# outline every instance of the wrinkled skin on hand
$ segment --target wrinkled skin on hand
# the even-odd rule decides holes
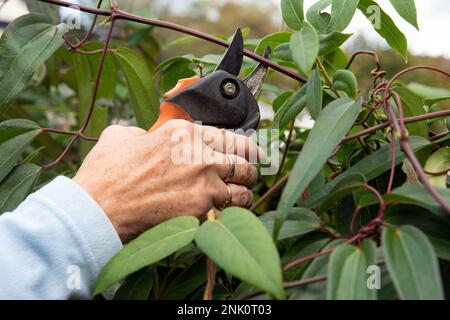
[[[228,194],[226,183],[230,185],[232,192],[232,205],[246,207],[251,205],[253,196],[250,189],[257,182],[257,170],[246,160],[252,155],[257,154],[261,158],[263,154],[261,149],[250,139],[244,136],[211,127],[204,127],[182,120],[171,120],[157,130],[151,133],[135,127],[111,126],[104,130],[97,144],[87,156],[73,180],[86,190],[90,195],[102,208],[108,216],[121,239],[125,243],[152,227],[164,221],[178,216],[187,215],[201,218],[210,210],[227,202]],[[174,161],[174,150],[180,149],[180,139],[173,138],[180,135],[180,129],[183,134],[183,148],[188,151],[201,150],[199,161],[184,163]],[[234,178],[227,179],[230,171],[229,161],[225,153],[232,154],[236,166]]]

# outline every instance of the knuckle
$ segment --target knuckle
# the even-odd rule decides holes
[[[164,125],[166,127],[172,130],[179,129],[193,130],[193,124],[190,122],[186,120],[178,119],[170,119],[172,120],[168,120]]]
[[[247,188],[241,187],[238,192],[237,199],[237,201],[240,205],[245,206],[246,206],[249,201],[250,198],[249,193]]]
[[[107,133],[106,134],[120,130],[122,130],[124,127],[120,125],[111,125],[107,127],[106,127],[103,132],[103,133]]]

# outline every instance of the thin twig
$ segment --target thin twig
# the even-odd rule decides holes
[[[267,198],[271,196],[271,195],[282,187],[284,186],[284,185],[287,181],[289,177],[289,173],[282,178],[275,184],[262,196],[254,203],[250,209],[250,211],[254,211],[267,200]]]
[[[104,16],[111,16],[114,14],[116,20],[125,20],[172,30],[197,37],[198,38],[211,42],[224,47],[228,47],[230,43],[227,41],[200,31],[196,30],[171,22],[137,16],[118,9],[100,9],[89,6],[79,5],[68,1],[58,0],[37,0],[39,1],[53,4],[65,7],[69,7],[74,6],[81,11]],[[294,71],[284,67],[249,50],[245,49],[243,54],[277,71],[303,83],[307,83],[307,79],[299,75]]]

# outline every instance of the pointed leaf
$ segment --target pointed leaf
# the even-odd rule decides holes
[[[333,52],[339,48],[347,40],[353,35],[351,34],[347,34],[336,32],[333,33],[325,35],[319,35],[320,43],[320,47],[319,54],[320,56],[325,55],[327,55]]]
[[[281,229],[279,235],[278,240],[282,240],[295,237],[301,236],[316,230],[321,226],[320,220],[316,213],[310,210],[303,208],[292,208],[287,216],[286,220]],[[276,217],[276,212],[269,212],[261,216],[259,220],[263,222],[270,233],[274,233],[273,232],[274,221]]]
[[[127,80],[130,99],[130,102],[137,120],[138,125],[142,128],[149,129],[156,120],[159,113],[159,103],[158,94],[154,86],[154,80],[149,68],[143,59],[133,50],[126,48],[119,48],[114,52],[121,66]]]
[[[347,98],[343,98],[334,101],[325,108],[317,119],[316,124],[309,135],[307,140],[300,155],[297,159],[287,184],[283,192],[277,209],[278,213],[274,229],[274,238],[278,238],[278,233],[289,209],[292,207],[309,184],[317,175],[338,144],[350,129],[357,118],[360,110],[361,101],[355,101]]]
[[[447,172],[450,166],[450,147],[444,147],[433,153],[429,158],[426,163],[424,168],[426,172],[431,174],[427,175],[431,183],[437,187],[446,188]]]
[[[34,13],[39,14],[45,16],[49,19],[51,19],[52,24],[56,24],[60,22],[60,7],[56,6],[52,4],[42,2],[33,0],[26,0],[26,5],[30,13]]]
[[[278,32],[269,35],[263,38],[258,44],[254,52],[260,55],[263,55],[266,47],[270,47],[273,52],[275,48],[281,44],[288,43],[290,43],[289,42],[291,38],[291,33],[289,32]]]
[[[315,119],[317,118],[322,110],[323,99],[322,84],[321,85],[320,71],[318,67],[316,67],[312,75],[307,84],[307,104],[309,112],[312,118]]]
[[[360,0],[358,7],[365,16],[370,20],[374,17],[374,13],[373,8],[378,8],[380,14],[379,18],[380,26],[374,25],[374,30],[382,37],[386,40],[390,47],[399,53],[407,63],[408,57],[408,47],[407,40],[403,33],[397,27],[394,22],[381,8],[375,1],[371,0]],[[377,9],[375,15],[378,11]]]
[[[307,98],[306,94],[308,86],[304,85],[287,100],[279,109],[276,113],[273,122],[273,128],[282,130],[293,120],[301,113],[306,106],[307,102]]]
[[[15,166],[24,149],[41,131],[39,130],[37,125],[30,121],[26,120],[19,120],[18,119],[5,121],[0,124],[0,181],[2,181]]]
[[[360,161],[333,180],[321,188],[301,205],[310,208],[318,206],[329,193],[342,181],[351,174],[360,173],[364,175],[368,181],[370,181],[389,170],[391,162],[391,145],[384,145],[381,149]],[[429,141],[421,137],[416,137],[412,136],[410,139],[412,148],[414,152],[421,150],[430,144]],[[400,151],[400,146],[397,142],[396,163],[398,166],[405,158],[404,154]]]
[[[294,61],[302,72],[308,75],[310,72],[315,60],[319,53],[319,38],[317,33],[315,29],[309,23],[305,21],[303,22],[301,30],[296,32],[292,34],[290,42],[290,46],[292,57]]]
[[[123,285],[119,288],[114,296],[114,300],[147,300],[153,285],[153,271],[152,267],[147,267],[133,274],[126,278]]]
[[[390,227],[384,230],[382,237],[383,248],[388,270],[401,299],[414,300],[440,300],[444,298],[442,284],[436,256],[432,247],[429,241],[422,231],[412,226],[405,226],[398,228]]]
[[[303,0],[281,0],[281,5],[282,15],[285,22],[288,27],[294,30],[298,31],[301,27],[304,20],[304,10],[303,6],[304,6]]]
[[[0,213],[12,211],[26,198],[33,186],[41,171],[41,167],[34,164],[28,163],[15,168],[5,179],[0,185]]]
[[[333,0],[320,0],[312,5],[308,10],[306,15],[307,19],[320,33],[327,34],[328,26],[330,22],[331,18],[330,14],[326,12],[323,12],[323,10],[330,6]]]
[[[365,240],[360,247],[352,245],[340,245],[331,255],[328,270],[327,298],[335,300],[371,300],[376,298],[376,290],[370,290],[367,285],[367,268],[375,263],[375,243],[370,240]]]
[[[350,24],[358,6],[359,0],[333,0],[332,3],[331,18],[330,22],[328,26],[328,33],[333,32],[341,32]]]
[[[410,90],[406,88],[401,87],[397,87],[393,90],[398,93],[401,99],[403,107],[404,115],[405,117],[409,117],[422,115],[426,114],[426,110],[424,109],[423,104],[422,98],[417,95]],[[407,124],[407,128],[410,135],[421,136],[425,138],[429,138],[429,130],[427,122],[419,122],[417,123]]]
[[[422,184],[414,184],[412,185],[404,185],[400,187],[395,189],[389,194],[385,195],[385,200],[394,203],[411,204],[423,207],[433,213],[437,216],[443,218],[448,218],[448,213],[440,207],[440,206],[431,194],[427,191],[426,187]],[[450,202],[450,189],[437,187],[436,190],[443,198]]]
[[[54,25],[50,24],[45,16],[33,14],[29,14],[20,17],[11,23],[5,30],[0,40],[0,73],[0,115],[4,112],[8,106],[9,102],[25,88],[32,78],[34,73],[64,42],[62,36],[67,32],[67,28],[65,24]]]
[[[97,280],[96,287],[94,295],[102,292],[118,281],[146,266],[153,264],[165,258],[190,243],[194,238],[200,223],[195,217],[185,216],[172,219],[162,223],[147,231],[131,242],[112,258],[102,270]]]
[[[391,3],[398,13],[408,22],[418,30],[419,30],[419,28],[417,20],[417,12],[415,2],[414,0],[390,0]]]
[[[258,219],[254,214],[246,210],[239,208],[228,208],[221,213],[217,220],[204,222],[198,231],[196,237],[196,242],[200,249],[219,266],[232,275],[254,286],[271,294],[280,300],[284,297],[284,291],[282,285],[282,278],[280,260],[278,253],[272,239],[264,225]]]
[[[31,131],[35,131],[40,129],[39,125],[34,122],[30,120],[24,119],[10,119],[12,120],[7,120],[1,123],[0,124],[0,145],[9,140],[15,137],[26,133]]]

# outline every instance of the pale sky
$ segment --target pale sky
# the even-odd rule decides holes
[[[418,10],[419,20],[420,32],[403,20],[395,11],[391,5],[389,0],[378,0],[379,5],[393,17],[395,22],[406,35],[409,42],[409,48],[412,53],[416,54],[437,56],[442,55],[450,58],[450,37],[448,33],[450,29],[450,0],[416,0],[416,5]],[[377,44],[384,45],[385,43],[378,35],[362,14],[358,12],[357,16],[346,31],[355,35],[362,34],[369,40]],[[0,12],[0,20],[10,20],[27,12],[19,0],[10,0]],[[188,4],[191,0],[170,0],[171,5],[175,7],[182,8]],[[254,5],[264,5],[264,1],[246,0],[239,0],[240,3],[245,2]],[[305,7],[308,7],[317,0],[305,0]],[[280,0],[268,0],[278,4]],[[281,14],[277,12],[277,17],[273,18],[280,18]],[[158,0],[163,3],[169,0]]]

